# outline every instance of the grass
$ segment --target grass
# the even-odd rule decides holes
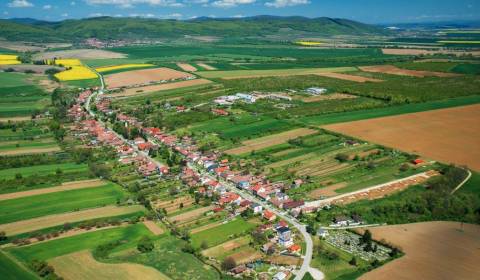
[[[141,254],[137,252],[128,251],[126,254],[118,253],[119,256],[113,257],[111,260],[115,262],[126,262],[137,263],[153,267],[160,271],[172,279],[189,279],[202,280],[219,279],[220,276],[216,270],[209,266],[205,265],[191,254],[183,252],[181,250],[187,243],[172,236],[163,235],[154,243],[155,247],[152,252]]]
[[[125,194],[120,186],[111,183],[101,187],[75,190],[46,194],[1,201],[0,202],[0,223],[2,224],[44,216],[90,208],[113,204],[119,199],[123,198]]]
[[[41,141],[24,141],[10,142],[4,143],[0,142],[0,152],[2,151],[17,150],[21,150],[33,148],[47,148],[56,147],[58,146],[54,139],[45,139]]]
[[[100,79],[96,78],[94,79],[77,80],[63,81],[62,83],[72,87],[84,88],[95,87],[100,86]]]
[[[20,174],[24,177],[35,175],[37,174],[42,175],[47,175],[49,174],[54,175],[59,169],[64,173],[83,172],[88,170],[88,166],[86,164],[66,163],[62,163],[60,164],[38,165],[34,166],[15,168],[0,170],[0,178],[5,179],[15,179],[16,174]]]
[[[230,239],[236,235],[241,235],[255,227],[255,225],[248,222],[238,217],[237,219],[213,228],[209,229],[196,233],[191,236],[191,242],[194,247],[199,248],[204,241],[210,247],[215,246],[224,242]]]
[[[34,259],[47,260],[59,256],[83,250],[91,250],[100,245],[118,240],[122,241],[122,245],[115,250],[120,250],[130,248],[137,245],[136,244],[141,237],[146,236],[153,238],[153,234],[141,223],[138,224],[114,228],[95,231],[71,237],[58,239],[36,244],[30,246],[20,247],[8,249],[9,252],[20,260],[27,262]]]
[[[0,273],[2,280],[16,280],[20,279],[25,280],[34,280],[40,279],[36,275],[26,269],[6,255],[6,253],[0,250]]]
[[[461,106],[470,105],[480,103],[480,95],[475,95],[473,96],[464,97],[421,103],[417,103],[413,104],[392,106],[381,108],[366,110],[361,110],[348,112],[327,114],[322,115],[305,117],[300,119],[303,123],[310,125],[325,125],[335,123],[347,122],[359,120],[375,118],[396,115],[426,111]]]
[[[243,77],[264,76],[274,76],[307,75],[316,73],[329,72],[343,72],[354,71],[358,70],[354,67],[333,67],[329,68],[309,68],[287,69],[263,70],[244,70],[222,71],[200,71],[195,73],[206,78],[239,78]]]

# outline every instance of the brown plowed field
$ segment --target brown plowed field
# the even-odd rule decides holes
[[[198,69],[190,64],[184,63],[177,63],[177,66],[183,70],[186,71],[190,72],[194,72]]]
[[[308,194],[308,197],[314,199],[318,199],[321,197],[325,197],[337,195],[339,194],[336,192],[335,191],[344,187],[347,186],[347,183],[343,182],[335,184],[322,188],[316,189],[312,191]]]
[[[67,280],[98,280],[102,279],[133,280],[164,280],[171,279],[155,269],[155,268],[138,264],[128,263],[114,263],[116,264],[98,262],[93,257],[90,251],[80,251],[49,260],[49,263],[55,268],[55,273]]]
[[[24,155],[28,154],[47,153],[56,152],[61,150],[61,148],[57,146],[56,147],[36,148],[16,148],[13,150],[8,150],[0,152],[0,156],[4,156],[9,155],[9,156],[14,155]]]
[[[137,70],[129,71],[107,75],[105,77],[105,82],[109,88],[113,88],[130,87],[138,85],[146,85],[152,83],[159,82],[163,80],[178,79],[189,77],[191,74],[187,73],[163,67],[164,68],[158,68]]]
[[[164,232],[164,230],[154,222],[152,221],[148,221],[148,220],[143,222],[144,224],[153,234],[158,235],[163,234]]]
[[[200,85],[212,83],[211,81],[204,79],[192,79],[194,80],[189,80],[162,84],[139,87],[131,88],[126,89],[119,93],[114,93],[109,96],[113,97],[122,97],[135,96],[143,94],[161,91],[181,88]]]
[[[278,265],[293,265],[300,266],[301,262],[302,264],[302,259],[298,257],[289,256],[281,255],[277,255],[275,256],[271,256],[266,259],[267,262]]]
[[[310,135],[319,132],[316,130],[304,128],[300,128],[280,133],[242,142],[243,146],[225,151],[225,153],[233,155],[237,155],[250,152],[256,150],[260,150],[272,146],[284,143],[289,140],[304,136]]]
[[[421,77],[433,76],[438,77],[452,77],[461,76],[458,74],[449,73],[441,72],[421,71],[415,70],[411,70],[399,68],[395,66],[389,65],[380,65],[376,66],[369,66],[359,67],[362,71],[376,73],[382,73],[387,74],[404,76]]]
[[[480,56],[480,51],[466,51],[444,50],[435,50],[415,49],[382,49],[382,53],[389,55],[422,55],[443,54],[453,54],[458,56],[463,55],[468,55],[470,54],[474,56]]]
[[[471,280],[478,279],[480,272],[479,262],[480,258],[480,226],[476,225],[466,224],[462,227],[460,223],[454,222],[426,222],[413,224],[385,226],[369,228],[375,240],[385,239],[386,241],[402,248],[404,256],[363,275],[359,279],[366,280],[387,280],[394,279],[401,280],[418,279],[427,280],[448,279]]]
[[[242,250],[227,257],[230,257],[234,259],[236,264],[238,265],[252,262],[261,259],[263,256],[260,252],[252,248],[248,248],[244,250]]]
[[[68,222],[71,223],[98,218],[123,215],[124,214],[132,213],[144,210],[143,206],[136,205],[125,207],[109,206],[73,212],[44,216],[43,217],[26,220],[5,224],[0,225],[0,231],[5,231],[7,235],[14,235],[22,233],[29,232],[45,228],[61,225]]]
[[[478,121],[480,117],[480,104],[438,110],[365,120],[324,126],[324,128],[330,130],[401,150],[412,153],[419,154],[425,157],[448,163],[453,163],[459,165],[465,165],[480,172],[480,126]]]
[[[106,182],[98,179],[91,180],[77,181],[71,182],[67,182],[55,187],[45,188],[19,192],[0,194],[0,201],[5,200],[18,198],[37,195],[57,192],[73,190],[80,189],[96,187],[101,186],[106,184]]]
[[[383,82],[383,80],[371,78],[360,76],[346,74],[340,73],[317,73],[316,75],[322,76],[325,77],[338,79],[356,82],[362,83],[369,82]]]

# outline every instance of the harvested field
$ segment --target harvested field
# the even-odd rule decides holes
[[[197,71],[197,68],[191,65],[192,64],[184,63],[177,63],[176,65],[183,70],[189,72],[193,72]]]
[[[252,248],[247,248],[244,250],[242,250],[227,257],[230,257],[234,259],[237,265],[244,264],[256,261],[257,260],[262,259],[263,255],[258,251]]]
[[[56,274],[68,280],[85,280],[108,279],[114,279],[123,280],[136,279],[143,280],[170,279],[155,268],[138,264],[128,263],[114,264],[106,263],[102,263],[95,260],[90,251],[80,251],[49,260],[49,263],[54,267]]]
[[[268,262],[272,264],[281,265],[293,265],[300,266],[302,262],[302,260],[301,258],[292,256],[276,255],[277,256],[271,256],[266,259],[266,262]]]
[[[369,82],[383,82],[383,80],[371,78],[360,76],[346,74],[338,73],[319,73],[315,75],[317,75],[325,77],[337,79],[350,81],[362,83]]]
[[[5,122],[12,121],[12,122],[27,121],[32,120],[31,116],[21,116],[17,117],[4,117],[0,118],[0,122]]]
[[[64,183],[61,185],[54,187],[47,188],[37,189],[26,191],[12,193],[0,194],[0,201],[5,200],[31,196],[50,193],[65,191],[80,189],[96,187],[101,186],[106,184],[106,182],[102,180],[96,179],[88,180],[68,182]]]
[[[332,93],[334,94],[320,95],[316,96],[302,97],[300,100],[307,103],[322,101],[327,100],[335,100],[348,99],[352,99],[357,98],[357,96],[348,94],[340,93]]]
[[[362,71],[374,73],[381,73],[395,75],[404,76],[421,77],[421,78],[429,76],[440,77],[454,77],[461,76],[458,74],[439,72],[423,71],[402,69],[395,66],[389,65],[381,65],[377,66],[369,66],[359,67]]]
[[[212,71],[213,70],[217,70],[217,68],[213,67],[210,65],[203,63],[197,63],[197,65],[205,69],[206,70]]]
[[[173,223],[180,223],[187,222],[200,216],[207,212],[211,211],[216,207],[212,206],[206,206],[208,207],[204,207],[196,209],[168,218],[169,221]]]
[[[478,263],[480,256],[480,225],[462,224],[454,222],[425,222],[401,225],[394,225],[369,228],[375,240],[384,239],[388,242],[401,247],[405,255],[363,275],[359,279],[367,280],[372,279],[379,280],[386,279],[423,279],[427,280],[442,279],[477,279],[480,274],[480,267]]]
[[[218,221],[218,222],[211,223],[200,227],[195,228],[190,231],[190,234],[194,234],[209,229],[222,225],[223,222],[222,221]]]
[[[164,230],[153,221],[151,221],[147,220],[143,222],[146,227],[155,235],[160,235],[164,233]]]
[[[91,49],[77,49],[73,50],[54,51],[41,53],[34,56],[34,60],[42,60],[58,58],[65,58],[88,59],[107,59],[122,58],[126,58],[125,54],[105,50]]]
[[[425,157],[448,163],[454,163],[458,165],[465,165],[480,172],[480,127],[477,122],[480,117],[480,105],[473,105],[394,116],[324,126],[323,128],[394,148],[408,152],[421,155]]]
[[[231,251],[246,245],[249,243],[249,239],[245,237],[241,237],[236,239],[228,241],[219,245],[210,248],[202,251],[202,255],[206,256],[207,257],[213,257],[215,258],[226,253],[227,252]]]
[[[105,76],[105,82],[109,88],[114,88],[129,87],[145,85],[173,79],[181,79],[186,78],[192,76],[188,73],[182,72],[175,70],[167,68],[159,68],[136,70],[112,74]]]
[[[109,96],[116,97],[123,97],[136,96],[149,93],[161,91],[181,88],[206,84],[212,83],[211,81],[204,79],[192,79],[194,80],[189,80],[162,84],[139,87],[131,88],[126,89],[119,93],[114,93]]]
[[[72,223],[86,220],[113,216],[117,216],[136,212],[144,210],[143,206],[136,205],[125,207],[109,206],[84,210],[80,211],[58,214],[47,216],[5,224],[0,225],[0,231],[5,231],[9,235],[14,235],[22,233],[29,232],[45,228],[61,225],[67,222]]]
[[[414,49],[382,49],[382,53],[389,55],[424,55],[445,54],[452,54],[458,56],[467,55],[480,56],[480,51],[469,51],[447,50],[436,50]]]
[[[284,143],[289,140],[304,136],[310,135],[319,132],[316,130],[304,128],[296,129],[272,135],[242,142],[243,146],[231,149],[224,152],[231,155],[238,155],[250,152],[256,150],[260,150],[272,146]]]
[[[22,155],[27,154],[50,153],[53,152],[57,152],[61,150],[61,148],[57,146],[56,147],[52,147],[34,148],[16,148],[11,150],[1,151],[0,152],[0,156]]]
[[[322,197],[326,197],[331,196],[338,195],[338,193],[334,191],[337,191],[335,190],[340,189],[347,186],[347,183],[343,182],[335,184],[322,188],[316,189],[312,191],[308,194],[308,197],[312,199],[318,199]]]

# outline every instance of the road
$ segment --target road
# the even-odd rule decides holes
[[[470,170],[466,169],[466,170],[468,173],[467,177],[454,189],[452,190],[451,194],[453,194],[459,189],[471,178],[472,174]]]
[[[238,194],[243,198],[259,204],[264,208],[274,213],[279,217],[285,220],[297,229],[302,235],[306,245],[306,249],[301,268],[295,274],[295,280],[302,280],[306,273],[310,271],[315,280],[320,280],[324,279],[324,274],[317,269],[310,267],[313,254],[313,241],[310,235],[306,230],[306,226],[297,222],[293,217],[289,216],[263,201],[260,200],[251,194],[243,190],[237,189],[232,183],[222,180],[220,181],[232,191]],[[90,95],[85,103],[85,107],[91,116],[95,118],[96,114],[90,107],[91,102],[99,95],[104,93],[105,86],[103,76],[94,69],[90,68],[100,77],[101,82],[101,86],[99,90]],[[201,170],[189,162],[187,165],[198,173],[209,177],[215,180],[218,180],[212,176],[205,170]],[[136,152],[140,153],[159,166],[163,166],[163,165],[142,151],[139,151],[136,145],[129,144]],[[128,140],[124,139],[123,136],[110,129],[114,133],[121,139],[128,143]],[[107,124],[98,118],[100,123],[106,128],[108,128]],[[158,145],[156,139],[148,139]]]

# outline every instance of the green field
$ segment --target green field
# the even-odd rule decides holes
[[[126,249],[135,246],[139,239],[144,236],[148,236],[153,237],[152,233],[141,223],[133,225],[102,230],[86,233],[71,237],[58,239],[28,246],[8,249],[9,252],[20,260],[27,262],[35,259],[46,260],[63,255],[84,250],[91,250],[98,246],[109,242],[118,241],[122,241],[122,245],[116,248],[118,250]]]
[[[23,177],[35,175],[37,174],[42,176],[50,174],[53,175],[60,169],[63,173],[67,173],[82,172],[88,170],[88,166],[85,164],[65,163],[60,164],[54,164],[33,166],[25,167],[15,168],[0,170],[0,178],[5,179],[14,179],[17,174],[21,174]]]
[[[354,67],[333,67],[329,68],[309,68],[287,69],[263,70],[244,70],[222,71],[202,71],[195,73],[205,78],[236,78],[258,76],[274,76],[297,75],[308,75],[317,73],[332,72],[348,72],[358,70]]]
[[[51,138],[46,138],[48,139],[42,139],[41,141],[37,141],[33,140],[33,141],[26,140],[26,141],[4,142],[0,142],[0,151],[19,150],[34,148],[47,148],[58,147],[58,146],[55,140]]]
[[[7,256],[6,253],[0,250],[0,274],[2,279],[7,280],[36,280],[41,279],[31,272],[27,270]]]
[[[10,223],[15,221],[24,220],[55,214],[108,205],[113,204],[118,200],[123,198],[125,194],[121,187],[112,183],[107,184],[106,186],[66,191],[40,195],[1,201],[0,202],[0,224]]]
[[[163,235],[154,243],[155,247],[153,251],[145,254],[141,254],[137,252],[128,251],[123,254],[120,252],[110,259],[113,261],[118,262],[126,262],[137,263],[153,267],[173,279],[192,279],[201,280],[220,279],[220,276],[216,270],[209,266],[204,264],[191,254],[183,252],[181,250],[187,243],[172,236]]]
[[[230,239],[235,235],[241,235],[247,232],[256,226],[240,218],[238,218],[235,220],[219,226],[196,233],[191,236],[191,242],[194,247],[199,248],[203,242],[207,242],[208,248],[222,243]]]

